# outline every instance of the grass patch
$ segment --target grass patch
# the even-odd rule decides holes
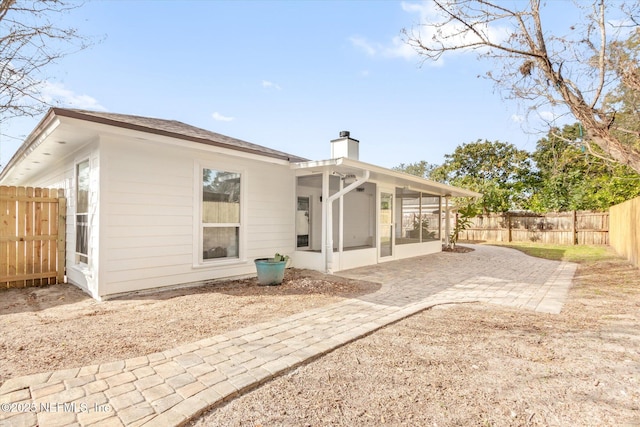
[[[558,245],[534,243],[522,242],[512,242],[508,243],[492,242],[487,244],[507,247],[515,249],[525,253],[531,256],[553,260],[566,261],[580,263],[587,263],[617,258],[619,258],[609,246],[583,245]]]

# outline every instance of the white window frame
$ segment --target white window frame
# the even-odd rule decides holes
[[[74,223],[75,242],[74,255],[74,260],[76,265],[88,265],[90,258],[90,247],[89,247],[91,227],[89,215],[91,204],[90,196],[91,164],[90,159],[87,158],[74,163],[74,178],[75,182],[74,187],[75,206]],[[79,181],[78,168],[83,163],[87,164],[89,176],[87,191],[87,212],[78,212],[79,200],[78,196],[79,188]],[[78,215],[86,215],[86,246],[87,252],[86,254],[78,252],[77,251],[79,235],[78,230]],[[86,257],[86,261],[81,258]]]
[[[233,264],[246,263],[246,242],[245,235],[247,204],[247,171],[243,169],[231,168],[226,165],[206,162],[208,163],[196,163],[195,169],[194,192],[196,196],[194,214],[194,248],[194,267],[207,267]],[[235,173],[240,174],[240,223],[216,223],[215,226],[222,227],[238,227],[238,258],[222,258],[204,259],[203,255],[204,233],[205,225],[202,218],[203,204],[203,173],[204,169],[209,169],[226,172]]]

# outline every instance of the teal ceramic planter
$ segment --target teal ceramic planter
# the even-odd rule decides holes
[[[274,261],[273,259],[265,258],[257,259],[255,261],[257,272],[258,283],[261,285],[277,285],[281,284],[284,278],[284,274],[287,261]]]

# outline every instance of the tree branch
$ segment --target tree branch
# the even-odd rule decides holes
[[[59,15],[82,6],[82,3],[75,3],[62,0],[0,0],[0,117],[7,118],[25,115],[30,116],[40,113],[49,106],[41,92],[46,77],[44,73],[49,65],[72,52],[84,49],[90,45],[89,40],[79,35],[76,29],[63,27],[52,24]],[[76,49],[69,50],[70,45]]]
[[[600,45],[598,59],[599,81],[597,86],[596,93],[589,107],[593,109],[598,103],[604,87],[605,83],[606,65],[605,61],[606,55],[605,56],[607,42],[606,39],[605,16],[605,11],[604,0],[599,0],[598,24],[600,32]]]

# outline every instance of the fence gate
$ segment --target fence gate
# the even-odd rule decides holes
[[[14,187],[0,186],[0,289],[64,283],[66,201],[63,189],[52,189],[25,187]]]

